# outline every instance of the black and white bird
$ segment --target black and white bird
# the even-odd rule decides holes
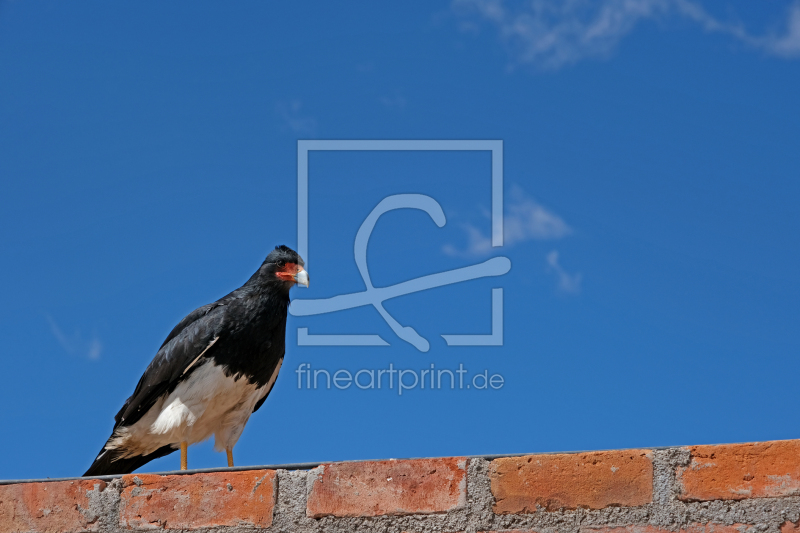
[[[242,286],[214,303],[199,308],[187,315],[169,334],[130,396],[116,416],[113,433],[85,475],[90,476],[129,473],[155,459],[181,449],[181,469],[187,469],[187,446],[215,436],[215,450],[227,452],[228,466],[233,466],[232,451],[251,415],[261,407],[274,385],[285,354],[285,335],[290,288],[296,284],[309,285],[309,279],[302,258],[287,246],[278,246],[268,256],[256,273]]]

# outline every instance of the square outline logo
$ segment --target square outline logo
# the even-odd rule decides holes
[[[308,155],[310,151],[491,151],[491,161],[492,198],[491,205],[492,235],[492,247],[503,247],[503,140],[298,140],[297,168],[298,186],[298,225],[297,252],[309,264],[308,215]],[[503,342],[503,288],[492,288],[492,333],[488,335],[442,335],[448,346],[501,346]],[[298,346],[389,346],[387,342],[378,335],[352,335],[308,334],[308,328],[298,328]],[[400,337],[424,352],[428,351],[430,345],[411,328],[401,326],[388,315],[379,303],[371,302]],[[479,277],[502,275],[510,269],[510,262],[505,258],[494,258],[481,265],[473,265],[484,273],[457,280],[462,281]],[[507,264],[500,265],[495,262],[494,269],[487,267],[496,259],[504,259]],[[305,316],[320,313],[316,312],[292,312],[293,316]],[[409,338],[404,330],[410,330],[422,343]],[[367,291],[374,290],[366,277]],[[296,298],[293,302],[313,302]],[[440,285],[457,282],[451,281],[438,284]],[[437,207],[441,208],[435,200],[431,199]],[[440,226],[445,223],[443,214]],[[403,196],[422,196],[418,195],[398,195]]]

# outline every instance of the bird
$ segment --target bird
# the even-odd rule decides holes
[[[181,449],[181,470],[188,469],[187,446],[215,437],[215,451],[226,450],[229,467],[233,467],[233,449],[251,415],[261,407],[274,386],[285,355],[285,335],[290,288],[298,284],[309,286],[309,278],[301,255],[285,245],[280,245],[270,252],[260,267],[244,285],[213,303],[195,309],[179,322],[169,334],[140,379],[134,391],[116,415],[113,432],[84,476],[127,474],[151,461]]]

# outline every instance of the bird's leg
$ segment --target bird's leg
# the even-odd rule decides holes
[[[181,470],[187,470],[188,468],[187,453],[188,445],[187,441],[182,441],[180,445],[181,453]]]
[[[234,465],[233,459],[232,448],[226,448],[227,456],[228,467],[233,467]]]

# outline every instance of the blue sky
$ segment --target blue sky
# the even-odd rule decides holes
[[[394,211],[381,217],[370,239],[367,262],[375,286],[385,286],[501,256],[511,259],[511,272],[387,300],[386,311],[430,341],[428,353],[400,340],[372,307],[289,319],[286,360],[274,391],[249,424],[234,452],[238,465],[375,458],[558,451],[799,438],[800,418],[791,378],[800,370],[800,251],[795,240],[800,228],[800,4],[785,1],[615,0],[564,3],[460,0],[385,4],[147,3],[0,2],[0,245],[3,249],[0,372],[0,479],[81,475],[108,436],[116,413],[170,329],[190,311],[243,284],[275,244],[297,245],[297,139],[500,139],[504,150],[505,246],[490,247],[491,157],[487,152],[314,152],[309,159],[309,289],[294,289],[295,298],[322,298],[365,290],[352,254],[354,237],[365,216],[386,196],[402,193],[428,194],[441,205],[448,222],[440,229],[421,211]],[[504,376],[502,389],[315,389],[298,388],[298,367],[329,370],[459,368]],[[491,288],[504,290],[504,345],[489,347],[448,347],[440,335],[491,332]],[[297,346],[297,327],[315,334],[379,334],[390,347]],[[206,443],[190,449],[189,467],[224,466],[225,458]],[[145,472],[178,468],[175,455],[148,464]]]

